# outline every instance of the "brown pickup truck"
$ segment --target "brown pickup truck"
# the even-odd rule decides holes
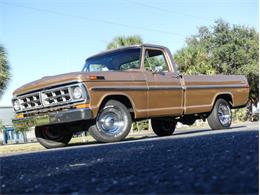
[[[189,125],[193,124],[196,119],[206,119],[212,129],[222,129],[230,127],[232,118],[231,109],[245,106],[248,100],[249,86],[245,76],[235,75],[218,75],[214,76],[200,75],[188,76],[179,73],[168,48],[156,45],[145,44],[119,48],[104,52],[88,58],[82,71],[54,76],[48,76],[25,85],[14,91],[12,102],[17,117],[13,121],[15,127],[21,130],[35,125],[35,134],[40,144],[47,148],[51,148],[64,146],[71,140],[73,132],[82,131],[88,131],[98,142],[113,142],[123,140],[130,131],[132,122],[144,119],[151,119],[151,125],[154,132],[159,136],[165,136],[172,135],[178,122]]]

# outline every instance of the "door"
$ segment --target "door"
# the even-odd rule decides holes
[[[183,110],[183,92],[181,83],[181,79],[178,76],[178,74],[172,71],[174,69],[169,66],[172,66],[171,62],[166,60],[170,58],[168,57],[166,52],[162,49],[156,48],[145,48],[143,52],[143,67],[145,70],[145,74],[148,87],[148,112],[150,117],[171,116],[178,115],[182,114]]]

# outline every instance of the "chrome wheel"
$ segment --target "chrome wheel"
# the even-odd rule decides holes
[[[220,123],[224,126],[229,126],[231,123],[231,119],[232,119],[231,115],[231,111],[229,105],[228,105],[221,103],[220,105],[219,103],[218,112],[218,116]]]
[[[96,119],[96,123],[89,127],[89,131],[90,135],[92,135],[95,140],[99,142],[104,142],[106,143],[119,141],[125,138],[129,133],[131,129],[132,119],[131,115],[128,109],[125,105],[118,101],[114,100],[109,100],[109,101],[105,103],[105,104],[99,112],[98,115]]]
[[[121,110],[117,107],[108,107],[102,111],[99,116],[97,121],[97,125],[102,132],[110,136],[112,136],[120,134],[126,127],[127,123],[127,119]]]

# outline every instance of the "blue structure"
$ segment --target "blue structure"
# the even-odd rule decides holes
[[[3,144],[16,143],[23,143],[27,141],[27,138],[26,133],[18,132],[17,133],[13,127],[12,120],[15,116],[15,114],[12,107],[8,106],[4,106],[0,107],[0,120],[4,128],[3,127],[2,135],[0,138],[3,143]]]
[[[21,132],[16,132],[14,128],[11,126],[5,126],[3,130],[3,144],[14,143],[22,143],[26,142],[26,134]]]

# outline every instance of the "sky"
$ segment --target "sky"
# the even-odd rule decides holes
[[[185,39],[190,36],[197,33],[198,27],[203,26],[213,26],[215,20],[220,18],[232,24],[244,25],[248,27],[252,27],[259,31],[258,17],[259,7],[257,0],[140,0],[26,0],[0,0],[0,42],[6,49],[11,69],[12,77],[7,89],[0,101],[0,106],[11,106],[12,93],[15,89],[28,82],[39,79],[45,76],[65,73],[70,72],[81,71],[85,60],[89,56],[105,50],[108,43],[116,36],[140,35],[145,43],[160,44],[168,47],[173,53],[185,46]]]

